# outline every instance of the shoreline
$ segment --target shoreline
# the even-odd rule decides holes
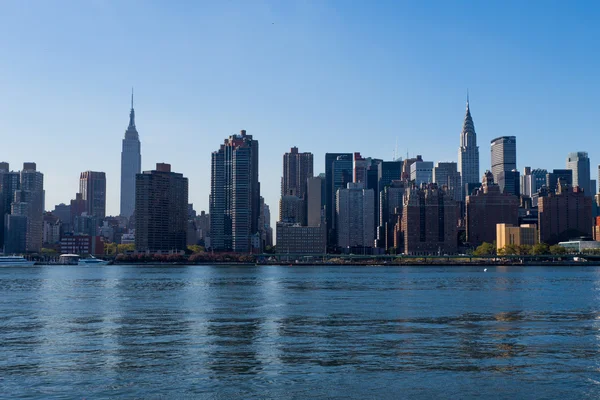
[[[378,267],[429,266],[457,267],[474,266],[496,266],[505,267],[518,266],[523,267],[530,266],[534,267],[551,266],[591,266],[595,267],[600,266],[600,260],[586,261],[560,260],[553,261],[543,260],[520,262],[485,260],[481,260],[469,262],[457,262],[437,260],[418,261],[414,260],[408,260],[400,262],[359,262],[355,261],[338,263],[339,262],[302,262],[298,263],[276,262],[206,262],[199,263],[181,262],[154,262],[150,261],[134,262],[113,262],[99,266],[105,267],[116,266],[227,266],[277,266],[300,267],[305,266],[309,267],[316,266],[336,266],[340,267],[351,266]],[[73,265],[44,262],[36,262],[34,266],[79,266]],[[87,267],[95,265],[87,265]]]

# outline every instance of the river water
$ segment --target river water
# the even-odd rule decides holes
[[[487,267],[418,267],[140,266],[43,266],[0,269],[0,398],[198,398],[202,399],[265,398],[385,399],[390,398],[600,398],[600,267]]]

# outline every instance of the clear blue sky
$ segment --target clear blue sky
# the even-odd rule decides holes
[[[568,151],[589,151],[593,178],[600,158],[599,120],[600,112],[600,7],[598,2],[513,1],[366,2],[288,1],[51,1],[4,1],[0,15],[0,158],[19,170],[23,161],[35,161],[45,175],[46,209],[75,197],[81,170],[106,171],[108,182],[108,213],[118,214],[121,140],[128,122],[130,87],[135,86],[137,126],[142,143],[143,170],[152,169],[156,162],[167,162],[190,179],[190,200],[198,210],[207,209],[210,186],[210,155],[228,135],[243,129],[260,141],[260,177],[263,193],[276,220],[283,153],[293,145],[315,154],[315,173],[324,171],[324,152],[360,151],[363,155],[391,159],[397,139],[400,154],[421,154],[430,161],[456,160],[467,87],[470,92],[472,112],[480,146],[482,171],[489,167],[489,141],[500,135],[517,135],[518,167],[563,168]]]

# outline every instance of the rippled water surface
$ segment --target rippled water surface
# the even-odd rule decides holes
[[[489,268],[485,273],[481,267],[237,267],[228,266],[150,267],[117,266],[77,267],[50,266],[0,268],[0,397],[15,398],[252,398],[449,398],[600,398],[600,269],[591,267],[565,267]]]

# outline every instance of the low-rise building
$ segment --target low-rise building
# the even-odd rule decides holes
[[[600,242],[596,241],[584,240],[575,241],[560,242],[557,244],[565,248],[572,253],[581,253],[587,250],[600,250]]]
[[[277,253],[286,254],[301,254],[306,255],[325,254],[327,245],[326,242],[326,232],[324,224],[317,226],[303,226],[296,224],[281,222],[277,222],[276,228],[277,244],[276,249]]]
[[[64,235],[60,242],[60,250],[61,254],[74,254],[85,255],[92,254],[90,255],[100,256],[104,254],[104,243],[101,236],[80,235],[75,234],[73,235]]]
[[[529,224],[518,226],[503,223],[496,225],[497,234],[496,237],[497,250],[503,249],[508,245],[521,246],[526,245],[530,245],[532,246],[538,243],[538,234],[536,225],[529,225]]]

